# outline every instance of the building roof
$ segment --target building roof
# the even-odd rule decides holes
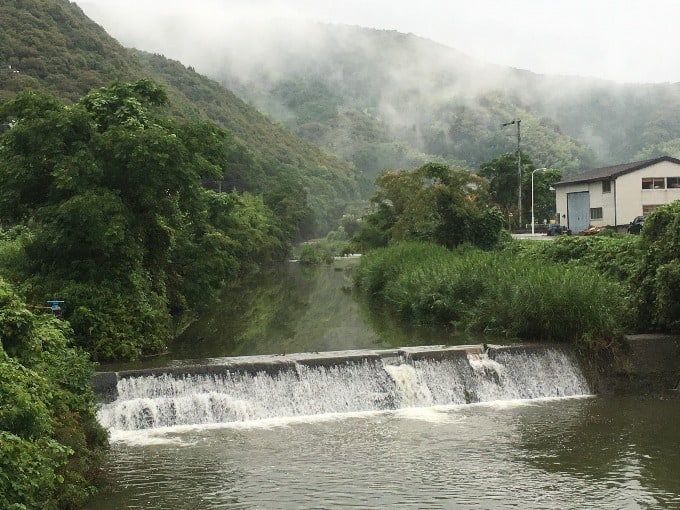
[[[668,161],[680,165],[680,160],[669,156],[662,156],[656,158],[637,162],[621,164],[594,169],[562,180],[553,186],[556,186],[579,183],[583,183],[615,179],[621,175],[648,167],[663,161]]]

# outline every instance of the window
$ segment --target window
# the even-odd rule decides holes
[[[605,180],[607,181],[602,181],[602,193],[610,193],[611,191],[611,181],[609,180]]]
[[[659,177],[655,177],[651,178],[642,178],[642,189],[665,189],[665,178]]]
[[[655,205],[643,205],[643,215],[646,216],[657,208],[661,206],[662,205],[657,204]]]
[[[591,208],[590,211],[590,219],[593,220],[598,220],[603,218],[603,211],[602,207],[597,207],[599,208]]]
[[[667,180],[667,187],[668,189],[675,188],[680,188],[680,177],[668,177]]]

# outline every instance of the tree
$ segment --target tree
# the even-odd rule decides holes
[[[495,208],[491,207],[486,180],[464,169],[454,169],[437,163],[429,163],[413,171],[391,171],[380,174],[376,180],[378,190],[372,199],[377,209],[365,218],[354,240],[364,248],[380,246],[389,241],[417,240],[437,243],[452,248],[466,242],[487,248],[496,244],[503,223],[502,214]],[[375,242],[373,246],[366,246],[371,239]]]
[[[522,208],[523,218],[517,218],[518,214],[517,206],[518,200],[518,174],[516,153],[506,153],[495,159],[480,166],[480,175],[489,180],[489,190],[493,201],[501,210],[506,218],[511,214],[516,218],[519,225],[531,222],[531,175],[535,167],[530,158],[523,153],[521,157],[522,176],[521,180],[522,190]],[[539,221],[543,219],[553,219],[555,212],[555,197],[549,186],[561,180],[561,171],[549,169],[547,171],[534,173],[534,202],[535,218]]]
[[[56,295],[68,302],[64,312],[74,329],[76,339],[98,358],[133,358],[162,349],[171,334],[173,318],[199,310],[216,295],[224,282],[234,279],[242,268],[270,258],[273,250],[280,254],[284,231],[272,232],[273,215],[262,199],[216,198],[201,182],[225,175],[229,134],[210,122],[179,122],[160,114],[167,100],[164,89],[148,79],[96,89],[69,107],[52,98],[26,91],[0,107],[0,118],[11,119],[14,127],[4,133],[0,147],[0,220],[5,224],[26,223],[32,232],[26,237],[25,292],[40,302]],[[196,281],[201,283],[201,291],[196,291]]]

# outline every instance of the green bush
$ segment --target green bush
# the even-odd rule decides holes
[[[302,246],[299,257],[299,263],[307,265],[313,265],[330,264],[333,260],[333,254],[317,244],[307,244]]]
[[[356,285],[369,296],[384,303],[397,315],[412,322],[427,324],[451,324],[462,330],[505,335],[524,339],[548,341],[579,341],[594,338],[605,340],[621,334],[628,305],[623,286],[585,267],[568,267],[533,260],[511,252],[488,252],[466,247],[451,252],[441,247],[430,244],[404,243],[373,251],[363,257],[355,276]]]
[[[54,498],[55,488],[64,482],[63,475],[58,474],[59,467],[63,466],[70,452],[56,441],[44,438],[33,440],[28,440],[14,434],[0,430],[0,508],[9,510],[44,509],[59,509],[58,503]]]
[[[640,237],[644,253],[641,263],[633,281],[635,293],[635,301],[638,313],[638,329],[643,330],[651,330],[680,333],[680,200],[669,205],[657,208],[645,221],[645,226]]]
[[[502,213],[491,204],[486,180],[464,169],[451,168],[439,163],[428,163],[412,171],[385,171],[376,178],[377,191],[371,199],[375,207],[363,219],[351,241],[363,252],[373,248],[382,247],[392,242],[416,241],[423,242],[435,242],[451,249],[466,243],[490,250],[498,244],[504,221]]]
[[[550,242],[543,242],[539,243],[532,241],[516,242],[516,247],[509,247],[510,250],[522,253],[528,259],[567,264],[588,266],[600,273],[611,277],[623,284],[628,285],[638,270],[644,253],[638,236],[612,234],[608,229],[604,235],[600,234],[593,236],[562,236]]]
[[[0,508],[16,509],[79,508],[94,491],[93,478],[102,462],[107,439],[105,432],[96,421],[94,404],[95,398],[89,383],[95,369],[83,351],[69,346],[70,330],[66,322],[58,320],[48,311],[34,312],[18,297],[7,283],[0,279]]]
[[[157,107],[168,106],[165,89],[148,79],[128,83],[116,82],[105,88],[95,89],[67,108],[58,99],[26,90],[0,106],[0,119],[14,122],[14,128],[3,131],[0,148],[0,224],[14,226],[12,233],[0,233],[0,275],[7,276],[33,303],[52,298],[67,300],[63,313],[74,329],[75,340],[98,360],[117,359],[135,360],[144,355],[163,352],[175,325],[199,314],[216,301],[222,288],[245,273],[273,260],[282,260],[311,212],[304,184],[278,178],[261,194],[243,192],[215,193],[202,186],[206,180],[226,179],[232,136],[211,122],[175,119]],[[319,204],[331,215],[329,204]],[[325,182],[330,189],[339,181]]]

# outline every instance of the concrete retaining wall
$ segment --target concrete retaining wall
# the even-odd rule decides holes
[[[604,354],[594,362],[590,360],[585,361],[594,369],[590,372],[594,380],[593,388],[599,394],[615,393],[647,393],[673,389],[677,389],[680,381],[680,335],[630,335],[625,337],[623,349],[617,352]]]

